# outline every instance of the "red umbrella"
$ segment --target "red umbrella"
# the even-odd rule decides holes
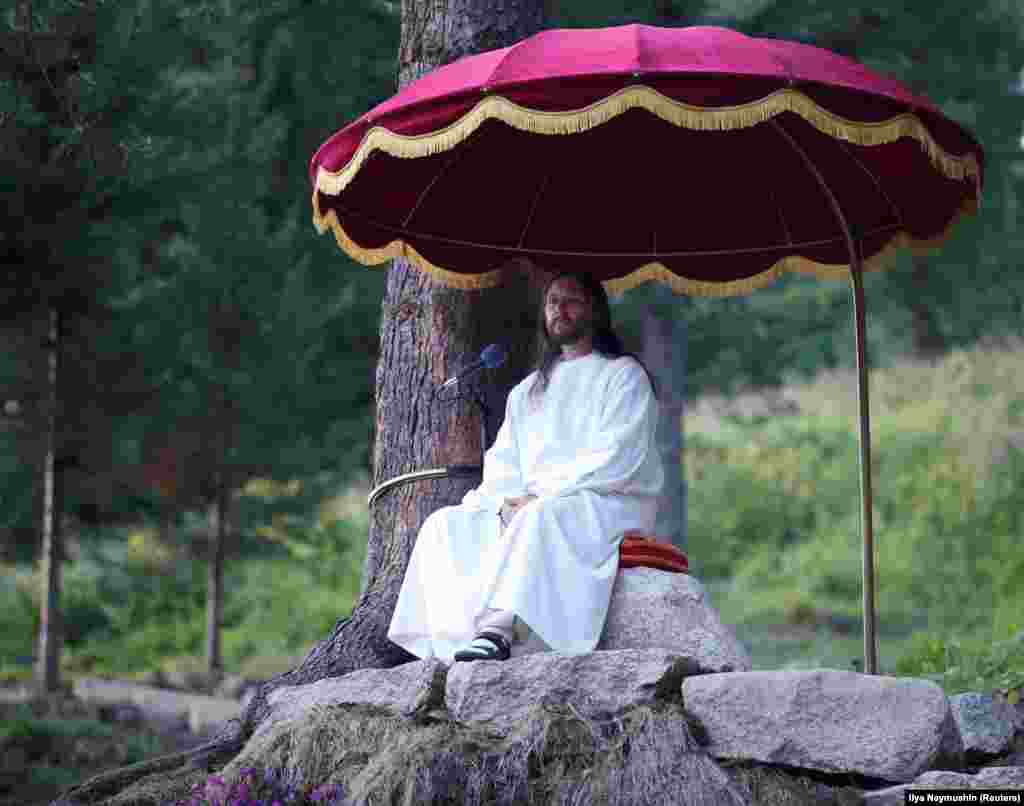
[[[718,27],[665,28],[632,25],[602,29],[548,30],[506,48],[468,57],[430,72],[331,137],[312,158],[314,224],[321,233],[330,227],[342,249],[362,263],[377,264],[401,256],[451,286],[476,289],[497,283],[501,265],[523,257],[546,269],[584,271],[597,275],[612,294],[655,279],[681,294],[730,295],[748,292],[789,271],[853,280],[859,376],[866,672],[876,672],[869,421],[864,344],[862,271],[880,267],[889,251],[901,246],[920,250],[941,244],[962,214],[976,211],[983,177],[983,151],[973,136],[926,100],[851,60],[809,45],[755,37]]]

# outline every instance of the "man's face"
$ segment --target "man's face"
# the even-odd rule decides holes
[[[558,280],[549,288],[545,300],[545,324],[547,333],[552,342],[557,346],[571,345],[592,334],[593,322],[592,305],[585,291],[575,279],[567,277]]]

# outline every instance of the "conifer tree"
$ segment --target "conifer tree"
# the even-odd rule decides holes
[[[374,482],[382,482],[409,470],[439,466],[479,464],[482,450],[480,420],[474,406],[466,399],[442,408],[432,394],[432,366],[450,367],[500,337],[511,342],[510,359],[487,396],[492,418],[499,423],[508,391],[524,374],[533,346],[536,309],[529,272],[511,266],[502,288],[466,293],[445,288],[403,261],[396,260],[388,271],[381,330],[381,350],[377,373],[376,412],[378,427],[374,447]],[[372,510],[363,592],[350,617],[340,621],[332,633],[316,645],[298,667],[263,684],[241,717],[195,755],[194,763],[201,764],[234,754],[267,713],[266,695],[279,686],[301,684],[363,668],[394,666],[412,657],[386,639],[386,631],[419,526],[432,510],[457,500],[480,479],[447,477],[416,488],[398,488]],[[398,83],[404,85],[430,69],[477,51],[512,43],[541,29],[544,10],[539,0],[499,2],[492,0],[403,0]]]

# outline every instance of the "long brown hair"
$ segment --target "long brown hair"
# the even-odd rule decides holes
[[[592,275],[584,273],[563,272],[553,277],[545,284],[540,300],[541,308],[538,323],[536,368],[537,374],[529,394],[541,396],[546,389],[554,366],[562,354],[561,347],[552,340],[546,326],[545,308],[548,292],[554,283],[567,277],[575,280],[581,287],[590,301],[593,320],[592,346],[595,351],[612,358],[629,356],[639,363],[647,376],[656,398],[657,390],[652,375],[639,357],[625,349],[621,340],[612,327],[610,305],[607,293],[602,283]]]

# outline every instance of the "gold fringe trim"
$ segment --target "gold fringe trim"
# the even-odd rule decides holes
[[[319,234],[324,234],[328,229],[332,230],[338,245],[344,252],[358,262],[368,266],[385,265],[390,259],[403,258],[419,269],[428,273],[445,286],[462,290],[474,290],[494,287],[501,282],[502,273],[500,269],[480,274],[466,274],[449,271],[431,262],[416,251],[413,247],[398,238],[382,248],[364,248],[351,239],[344,230],[333,210],[328,210],[327,215],[322,217],[319,207],[316,190],[314,190],[312,202],[314,209],[313,223]]]
[[[711,282],[679,277],[658,261],[645,264],[623,277],[602,282],[609,295],[618,295],[647,282],[656,281],[668,286],[676,294],[723,297],[747,294],[771,284],[787,272],[809,275],[828,280],[844,280],[850,278],[850,264],[823,264],[801,256],[793,255],[782,258],[765,271],[751,277],[725,282]],[[331,229],[340,248],[355,260],[367,266],[381,265],[394,258],[403,258],[420,270],[428,273],[444,286],[464,290],[476,290],[494,287],[501,282],[502,269],[475,275],[452,272],[434,264],[418,253],[413,247],[398,239],[381,248],[363,248],[347,235],[333,210],[322,217],[315,189],[312,200],[314,209],[313,224],[320,235]],[[941,234],[925,239],[915,239],[903,231],[896,232],[879,252],[864,262],[864,273],[884,269],[899,249],[909,249],[914,255],[925,256],[943,244],[963,217],[976,214],[977,204],[975,198],[967,198]]]
[[[377,149],[397,158],[418,158],[450,150],[465,140],[488,119],[498,119],[520,130],[541,134],[573,134],[594,128],[634,108],[643,108],[675,126],[701,131],[730,130],[752,127],[786,111],[796,113],[824,134],[859,145],[872,146],[893,142],[902,137],[912,137],[918,141],[941,172],[955,181],[973,176],[980,197],[980,167],[973,152],[961,157],[947,153],[934,139],[922,122],[913,114],[905,113],[885,121],[871,123],[853,121],[827,111],[801,92],[791,89],[778,90],[762,99],[738,106],[706,108],[675,101],[647,86],[633,84],[585,108],[558,112],[550,112],[526,108],[497,95],[485,97],[460,119],[438,131],[415,136],[404,136],[380,127],[370,128],[351,160],[336,173],[318,168],[316,187],[325,194],[338,195],[352,180],[372,152]]]

